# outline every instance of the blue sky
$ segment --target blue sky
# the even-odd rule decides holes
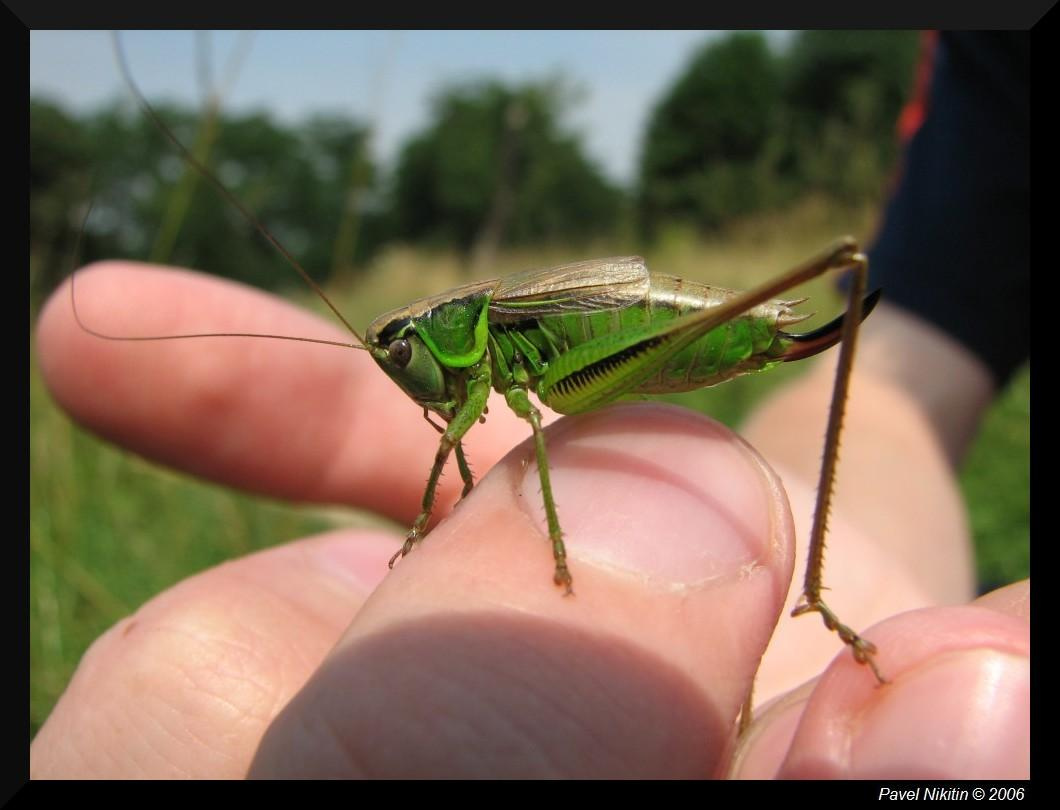
[[[580,133],[588,153],[612,179],[625,183],[633,180],[641,134],[654,102],[685,66],[694,51],[717,31],[266,31],[249,34],[249,51],[226,98],[226,108],[238,111],[264,107],[289,123],[314,112],[344,113],[374,123],[377,155],[385,162],[392,160],[404,139],[428,123],[430,95],[448,82],[488,76],[519,82],[561,74],[584,93],[565,121],[570,128]],[[128,97],[117,67],[108,31],[31,31],[30,89],[82,112],[109,100]],[[133,31],[122,35],[133,74],[149,98],[165,98],[193,103],[199,98],[194,33],[171,31]],[[215,73],[219,74],[241,40],[239,32],[213,32],[208,35]],[[782,44],[784,33],[770,34]]]

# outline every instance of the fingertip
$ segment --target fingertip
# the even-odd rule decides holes
[[[563,421],[547,433],[556,499],[574,581],[572,598],[553,584],[555,565],[539,514],[541,498],[530,441],[513,451],[387,576],[317,676],[271,732],[259,756],[257,775],[328,774],[439,775],[439,763],[450,762],[449,775],[717,775],[733,738],[735,719],[783,601],[791,563],[791,525],[782,490],[740,441],[711,421],[668,406],[633,406]],[[291,768],[296,736],[308,729],[314,738],[322,771],[302,758]],[[394,725],[421,729],[400,760],[387,747],[398,744]],[[598,751],[600,738],[614,742]],[[359,736],[371,727],[371,741]],[[512,754],[499,762],[496,751]]]
[[[774,571],[781,587],[786,587],[790,572],[784,561],[792,546],[791,522],[782,486],[767,465],[749,445],[721,424],[686,409],[657,404],[612,407],[563,422],[548,432],[549,459],[556,502],[565,532],[571,537],[571,559],[622,575],[642,578],[652,587],[671,590],[704,586],[713,581],[742,575],[752,569]],[[534,518],[540,532],[547,535],[547,526],[536,463],[531,459],[522,473],[520,506]]]
[[[1030,617],[1030,579],[1026,579],[994,590],[976,599],[974,604],[1029,621]]]
[[[1024,621],[975,607],[925,609],[900,615],[867,631],[880,651],[877,660],[889,682],[880,687],[867,669],[855,663],[847,653],[840,655],[818,683],[799,720],[799,724],[779,773],[782,778],[977,779],[1027,778],[1029,774],[1029,633]]]
[[[673,599],[685,599],[698,593],[761,581],[772,595],[754,602],[768,612],[778,612],[790,578],[795,533],[782,485],[753,449],[721,424],[673,406],[639,405],[618,407],[562,421],[545,432],[551,481],[576,596],[595,599],[584,585],[592,578],[609,585],[597,593],[604,599],[617,588]],[[513,593],[541,608],[552,606],[554,565],[533,443],[529,440],[513,450],[400,565],[388,586],[420,593],[437,586],[440,599],[513,599]]]

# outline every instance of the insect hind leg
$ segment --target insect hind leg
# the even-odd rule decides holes
[[[840,339],[840,351],[825,437],[825,443],[809,546],[809,554],[802,596],[791,615],[796,616],[811,612],[819,613],[828,629],[836,632],[858,662],[869,666],[879,683],[886,683],[875,662],[876,647],[842,622],[821,598],[824,550],[827,521],[833,492],[842,422],[849,386],[856,341],[862,317],[862,302],[866,285],[868,264],[867,259],[852,242],[841,245],[821,266],[821,270],[851,268],[852,276]]]

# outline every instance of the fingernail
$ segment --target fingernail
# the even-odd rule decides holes
[[[748,733],[740,737],[729,774],[731,779],[775,779],[795,735],[807,699],[805,695],[768,711],[765,720],[760,714]]]
[[[886,778],[900,775],[947,779],[1017,779],[1029,777],[1029,662],[1026,658],[992,650],[976,649],[950,654],[906,674],[885,689],[881,689],[875,701],[861,716],[851,749],[851,771]],[[916,733],[910,734],[911,717],[916,719]]]
[[[732,575],[763,559],[769,553],[770,542],[784,496],[768,469],[747,445],[722,426],[696,413],[670,406],[637,406],[611,408],[561,423],[549,431],[547,444],[553,491],[569,556],[583,563],[625,571],[683,587]],[[536,464],[529,463],[523,476],[521,501],[548,535]]]

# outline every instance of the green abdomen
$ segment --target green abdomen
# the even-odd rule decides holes
[[[647,337],[678,318],[719,305],[738,293],[665,275],[651,274],[651,290],[644,300],[622,309],[591,313],[542,315],[519,325],[514,340],[501,341],[506,345],[520,344],[533,373],[533,382],[542,377],[549,366],[573,366],[562,383],[553,386],[552,391],[573,390],[592,377],[604,373],[613,374],[625,360],[620,346],[610,351],[609,344],[619,336],[639,333]],[[654,364],[647,377],[637,371],[634,359],[629,362],[630,386],[618,395],[680,392],[712,385],[774,364],[782,348],[783,339],[778,330],[779,301],[754,308],[751,312],[714,329]],[[545,402],[563,413],[581,410],[577,403]],[[579,357],[578,361],[571,364],[570,357]],[[535,350],[539,358],[531,358]]]

